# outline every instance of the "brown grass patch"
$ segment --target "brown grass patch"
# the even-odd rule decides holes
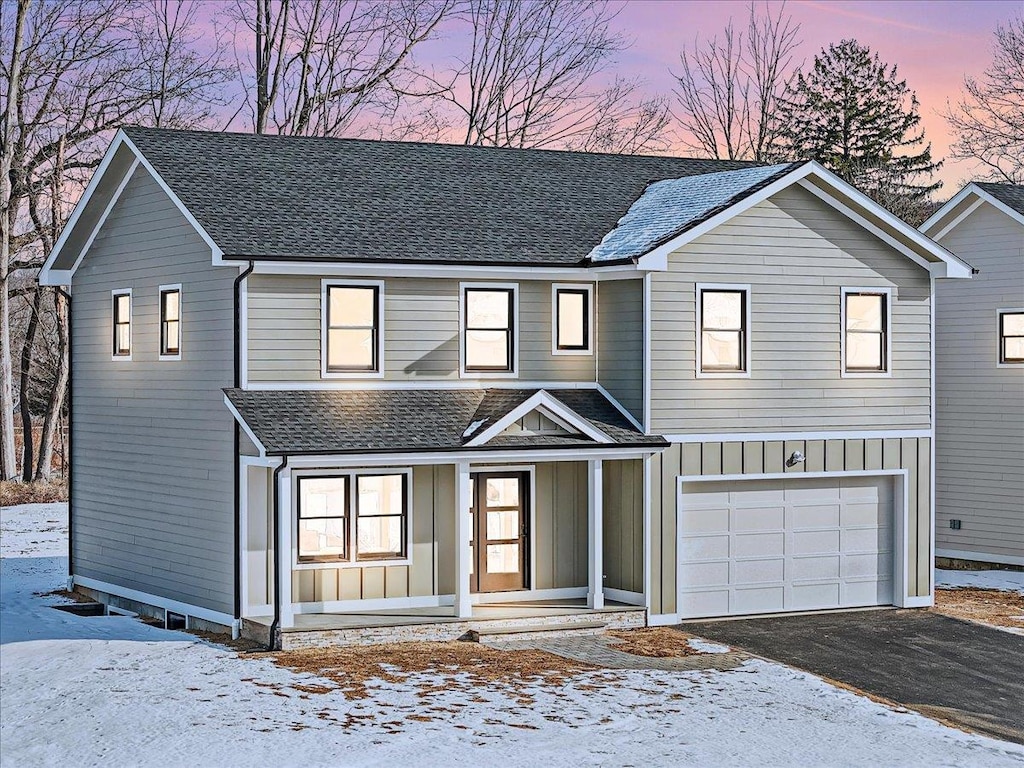
[[[0,481],[0,497],[3,501],[3,506],[12,506],[34,503],[67,502],[67,484],[62,478],[48,482],[43,481],[27,483],[8,481]]]
[[[430,672],[466,675],[466,689],[493,684],[514,686],[525,681],[537,681],[553,685],[563,684],[571,676],[598,668],[593,666],[541,651],[529,650],[500,651],[481,644],[466,642],[420,642],[363,646],[307,649],[263,654],[279,665],[295,672],[308,673],[331,680],[346,697],[352,699],[368,697],[367,683],[373,680],[400,682],[409,674]],[[461,682],[447,681],[442,685],[428,686],[427,695],[462,686]]]
[[[659,627],[650,627],[624,630],[610,630],[606,633],[619,641],[612,646],[617,650],[637,656],[660,658],[676,658],[697,655],[701,652],[693,648],[687,642],[690,636],[675,630]]]
[[[1008,628],[1024,629],[1024,596],[1016,592],[974,588],[936,589],[934,611],[955,618]]]

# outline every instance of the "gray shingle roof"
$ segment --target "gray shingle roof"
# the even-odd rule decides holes
[[[463,449],[469,440],[540,390],[533,389],[300,391],[224,390],[234,408],[271,455],[370,453],[404,453]],[[641,434],[599,391],[591,389],[544,390],[616,442],[605,447],[661,447],[667,444],[661,437]],[[532,436],[500,435],[480,448],[563,448],[604,447],[585,436]],[[469,437],[463,436],[469,425],[483,421]]]
[[[1019,213],[1024,214],[1024,185],[1018,185],[997,183],[975,182],[977,186],[1000,201]]]
[[[440,263],[579,266],[653,181],[751,167],[751,163],[652,156],[633,156],[538,150],[519,150],[451,145],[126,128],[126,134],[228,256]]]

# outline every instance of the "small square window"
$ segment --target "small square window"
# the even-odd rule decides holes
[[[464,337],[465,371],[470,372],[512,372],[514,363],[514,290],[501,288],[464,288]]]
[[[999,363],[1005,365],[1013,365],[1024,364],[1024,310],[999,311]]]
[[[556,353],[585,353],[591,350],[591,292],[589,287],[571,287],[555,286],[554,291],[554,348]]]
[[[888,293],[849,291],[844,294],[845,309],[844,370],[849,373],[885,373],[888,369]]]
[[[326,297],[326,363],[325,370],[330,373],[379,373],[379,332],[380,291],[378,286],[346,285],[328,285]]]
[[[702,287],[699,291],[700,313],[700,372],[713,374],[746,373],[748,369],[748,291],[744,289]]]
[[[121,291],[112,293],[112,313],[113,341],[112,353],[114,357],[125,358],[131,358],[131,291]]]
[[[161,288],[160,293],[160,356],[165,357],[175,357],[181,355],[181,288],[174,288]]]

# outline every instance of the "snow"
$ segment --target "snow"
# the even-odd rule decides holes
[[[975,588],[1014,591],[1024,595],[1024,571],[994,570],[970,571],[957,570],[935,569],[936,588],[959,588],[968,587]]]
[[[728,653],[731,649],[729,646],[712,642],[698,638],[690,638],[687,642],[689,646],[695,650],[705,653],[717,654]]]
[[[414,763],[427,766],[499,761],[504,765],[783,765],[1020,766],[1024,747],[960,732],[911,712],[891,709],[790,668],[754,659],[729,672],[604,671],[573,676],[563,685],[524,682],[515,686],[470,687],[464,675],[453,673],[413,674],[396,683],[370,684],[368,698],[347,700],[340,692],[309,693],[294,686],[326,681],[282,669],[263,658],[247,657],[187,634],[158,629],[126,617],[84,618],[50,608],[59,599],[38,594],[62,587],[66,576],[64,505],[28,505],[3,509],[0,519],[0,689],[0,764],[20,767],[57,765],[172,766],[184,765],[370,766]]]

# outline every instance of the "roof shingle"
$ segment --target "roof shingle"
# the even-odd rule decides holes
[[[1024,214],[1024,185],[1019,185],[999,183],[975,182],[977,186],[1006,205],[1019,213]]]

